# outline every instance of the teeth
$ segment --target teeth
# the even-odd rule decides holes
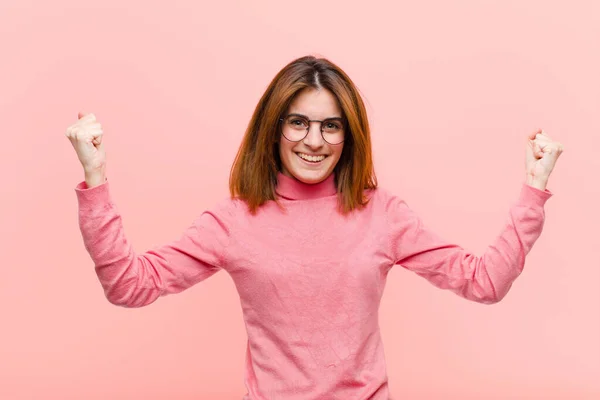
[[[298,153],[299,156],[307,161],[316,162],[322,161],[325,157],[324,155],[318,156],[312,156],[301,153]]]

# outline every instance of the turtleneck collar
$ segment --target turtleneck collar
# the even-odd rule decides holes
[[[294,178],[289,177],[278,171],[276,193],[282,198],[290,200],[302,200],[320,198],[335,195],[337,191],[335,184],[335,177],[333,172],[323,181],[315,184],[306,184]]]

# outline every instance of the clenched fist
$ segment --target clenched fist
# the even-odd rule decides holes
[[[544,190],[551,174],[559,157],[562,153],[564,149],[563,145],[559,142],[555,141],[546,134],[540,128],[529,135],[526,154],[526,165],[527,183],[542,190]]]
[[[95,115],[90,113],[86,115],[80,112],[78,115],[78,120],[72,125],[67,128],[66,135],[69,139],[75,150],[84,170],[86,182],[89,188],[104,183],[105,178],[106,155],[102,141],[103,131],[101,125],[96,119]]]

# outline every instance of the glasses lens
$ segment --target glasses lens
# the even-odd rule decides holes
[[[342,122],[338,120],[325,120],[322,124],[322,132],[324,140],[331,144],[338,144],[344,141],[344,128]]]
[[[284,119],[282,128],[284,136],[291,141],[299,141],[303,139],[306,135],[309,124],[307,120],[301,117],[295,116],[289,116]]]

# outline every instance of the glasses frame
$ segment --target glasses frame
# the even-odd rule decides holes
[[[279,119],[279,121],[283,124],[286,119],[292,116],[295,116],[304,119],[308,122],[305,135],[301,139],[297,140],[292,140],[287,137],[283,132],[283,125],[281,128],[282,130],[282,134],[285,138],[287,140],[291,142],[300,142],[306,138],[310,130],[310,122],[318,122],[321,124],[319,125],[321,136],[325,142],[331,145],[335,145],[343,143],[346,139],[345,135],[346,127],[346,123],[344,118],[339,117],[327,118],[323,120],[309,120],[306,116],[299,114],[291,113]],[[342,129],[344,133],[344,139],[341,141],[336,143],[332,143],[326,140],[323,134],[323,123],[327,121],[339,121],[342,125]]]

